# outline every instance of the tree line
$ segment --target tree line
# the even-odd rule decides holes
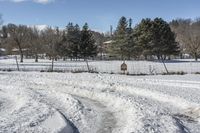
[[[138,59],[142,58],[149,59],[155,59],[155,58],[164,60],[168,58],[169,60],[171,56],[180,56],[181,59],[184,54],[188,54],[192,56],[197,61],[200,54],[200,19],[193,20],[189,19],[175,19],[168,23],[161,18],[149,19],[151,18],[142,19],[141,22],[134,27],[132,27],[132,19],[128,19],[125,17],[121,17],[117,27],[112,38],[113,42],[109,48],[112,55],[120,57],[122,59],[132,59],[130,58]]]
[[[82,58],[86,60],[87,58],[96,56],[97,54],[97,45],[95,42],[94,35],[95,33],[90,30],[87,23],[86,22],[82,29],[77,25],[73,25],[73,23],[70,23],[67,25],[65,30],[60,30],[57,26],[56,28],[48,27],[43,30],[39,30],[38,28],[34,27],[29,27],[25,25],[19,25],[11,24],[5,25],[2,27],[1,34],[1,43],[5,49],[6,49],[8,54],[12,53],[14,48],[19,52],[20,56],[20,62],[23,62],[23,60],[25,52],[29,55],[33,57],[35,57],[35,62],[38,62],[38,56],[45,53],[45,56],[49,57],[52,61],[56,60],[61,57],[64,59],[67,57],[74,58]]]
[[[171,30],[169,24],[162,19],[160,18],[156,18],[153,20],[146,18],[148,19],[142,19],[142,21],[137,25],[133,28],[132,27],[132,19],[127,20],[124,16],[120,20],[116,30],[113,38],[114,42],[111,46],[111,51],[113,51],[116,55],[120,54],[121,58],[124,59],[130,59],[131,57],[136,58],[136,59],[141,57],[142,56],[146,59],[153,58],[151,57],[155,56],[159,59],[166,59],[167,56],[173,55],[177,55],[179,52],[179,45],[175,40],[175,35]]]
[[[151,18],[142,19],[140,23],[135,26],[132,26],[132,19],[128,19],[125,17],[121,17],[116,28],[113,33],[107,34],[91,31],[87,23],[81,28],[80,28],[78,24],[74,24],[70,22],[65,29],[61,30],[57,27],[56,28],[48,27],[43,30],[39,30],[35,27],[31,27],[24,25],[19,25],[11,24],[3,25],[0,31],[1,32],[0,43],[1,47],[5,48],[8,54],[11,53],[14,48],[18,50],[21,58],[20,61],[23,62],[24,55],[25,51],[29,56],[35,57],[35,61],[37,62],[40,55],[44,54],[48,57],[53,61],[63,57],[64,61],[67,58],[75,59],[76,60],[80,58],[86,60],[90,58],[98,57],[96,56],[101,53],[106,53],[106,56],[116,59],[128,60],[133,59],[144,59],[149,60],[158,58],[162,60],[169,59],[173,56],[178,56],[183,57],[184,54],[189,54],[197,60],[200,54],[200,19],[193,20],[189,19],[175,19],[170,22],[166,22],[161,18],[149,19]],[[104,41],[110,41],[110,43],[105,47]],[[1,20],[0,24],[2,24]]]

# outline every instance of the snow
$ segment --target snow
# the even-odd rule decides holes
[[[166,73],[166,71],[162,62],[152,61],[126,61],[126,63],[128,67],[127,73],[130,74],[159,74]],[[200,62],[194,62],[196,61],[190,59],[186,60],[177,60],[167,61],[166,64],[167,68],[169,72],[183,72],[191,74],[193,74],[197,72],[200,72]],[[89,61],[89,63],[90,69],[98,72],[105,73],[113,73],[117,74],[122,73],[120,67],[123,62],[121,61]],[[65,61],[59,60],[54,62],[54,70],[69,72],[87,71],[88,70],[85,62],[83,61],[71,61],[69,60]],[[34,62],[34,59],[25,59],[23,63],[19,63],[19,67],[21,71],[46,71],[50,69],[51,69],[51,60],[45,59],[39,59],[38,63]],[[17,68],[15,58],[9,59],[2,59],[4,58],[0,59],[0,70],[15,70],[16,72]]]
[[[56,110],[41,102],[37,102],[38,99],[37,96],[28,89],[24,90],[24,89],[18,82],[16,86],[8,85],[10,81],[3,81],[3,84],[1,81],[0,90],[0,97],[1,95],[0,102],[1,103],[0,110],[0,132],[53,132],[57,132],[62,130],[66,130],[69,133],[73,131],[71,127],[68,122],[64,119],[62,115],[59,114]],[[1,79],[2,81],[2,76]],[[13,81],[16,82],[18,81]]]
[[[180,132],[187,132],[196,133],[200,132],[200,75],[189,74],[185,75],[176,75],[136,76],[115,75],[105,74],[77,73],[57,73],[23,72],[0,72],[0,132],[52,132],[58,132],[93,133],[141,133],[145,132],[152,133],[160,133],[167,132],[171,133]]]
[[[41,126],[45,128],[49,128],[47,129],[51,132],[58,132],[69,133],[73,133],[73,129],[67,121],[65,121],[65,119],[62,115],[57,112],[55,114],[49,117],[43,122]],[[60,127],[60,129],[58,128],[56,127]]]

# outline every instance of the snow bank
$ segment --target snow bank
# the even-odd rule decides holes
[[[49,132],[47,133],[62,132],[73,133],[74,131],[73,127],[70,124],[56,109],[49,106],[40,101],[37,101],[34,93],[27,89],[26,89],[18,84],[20,84],[18,81],[17,85],[7,85],[6,81],[10,82],[9,79],[5,78],[4,81],[1,76],[0,93],[0,132],[8,133],[13,132],[18,132],[22,133],[27,132],[35,132],[40,133]],[[69,99],[71,98],[70,96]]]

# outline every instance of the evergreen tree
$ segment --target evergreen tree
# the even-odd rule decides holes
[[[97,46],[95,44],[95,40],[93,38],[92,32],[90,31],[87,23],[86,22],[82,29],[81,33],[80,44],[80,53],[83,58],[86,59],[89,57],[92,57],[97,55]]]
[[[126,45],[124,47],[124,52],[126,57],[130,60],[131,56],[133,56],[135,51],[135,43],[133,31],[132,24],[132,20],[130,17],[128,24],[127,32],[126,39]]]
[[[57,47],[59,56],[64,58],[63,59],[63,60],[67,59],[65,58],[69,56],[69,47],[67,43],[67,40],[65,31],[63,31],[61,36],[61,40],[58,44]]]
[[[66,39],[68,46],[68,51],[69,49],[68,53],[70,57],[73,57],[77,59],[80,54],[80,34],[81,34],[79,26],[77,24],[74,26],[73,27],[73,23],[69,23],[67,27],[67,34]]]
[[[141,52],[141,54],[145,56],[147,59],[147,55],[156,55],[158,58],[159,60],[162,56],[165,59],[167,55],[174,55],[179,53],[179,47],[175,40],[175,35],[171,30],[169,24],[162,19],[160,18],[156,18],[152,21],[151,19],[143,19],[139,25],[135,28],[135,33],[137,42],[137,46],[140,48]]]
[[[138,51],[135,53],[137,56],[144,55],[147,59],[147,55],[151,55],[151,47],[150,43],[152,38],[152,34],[151,29],[153,23],[152,23],[151,19],[147,18],[146,19],[142,19],[142,20],[139,25],[136,26],[134,31],[134,35],[136,40],[137,45],[135,49]]]
[[[112,43],[111,47],[110,45],[110,50],[111,54],[115,55],[117,55],[115,56],[120,55],[123,60],[126,53],[125,50],[126,52],[127,40],[127,28],[128,24],[127,20],[124,16],[120,18],[117,28],[114,34],[114,43]]]
[[[160,18],[155,18],[153,22],[153,25],[151,29],[152,35],[152,42],[151,40],[152,47],[151,45],[152,49],[151,48],[152,53],[158,57],[158,59],[163,58],[165,59],[167,55],[173,55],[179,53],[179,49],[178,45],[175,40],[175,35],[171,30],[169,24],[167,22]]]
[[[110,53],[116,56],[121,56],[121,59],[130,59],[132,57],[134,49],[135,49],[135,43],[133,31],[132,24],[132,19],[127,20],[125,17],[121,17],[121,19],[119,21],[116,31],[115,31],[113,39],[114,39],[113,42],[110,47]]]

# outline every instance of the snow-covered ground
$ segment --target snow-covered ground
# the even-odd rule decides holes
[[[51,73],[29,72],[0,72],[0,132],[6,133],[15,132],[19,133],[26,132],[39,132],[83,133],[158,133],[200,133],[200,75],[160,76],[139,76],[139,77],[119,75],[80,73]]]
[[[159,74],[166,73],[166,71],[162,62],[150,61],[126,61],[128,67],[128,71],[126,71],[130,74]],[[196,62],[193,60],[175,60],[171,61],[167,61],[166,64],[167,68],[169,72],[183,72],[191,74],[193,73],[200,72],[200,62]],[[123,73],[120,69],[120,67],[123,62],[121,61],[89,61],[90,69],[98,72],[107,73]],[[75,72],[78,71],[88,71],[87,66],[85,62],[83,61],[66,61],[58,60],[60,61],[55,61],[54,66],[54,70],[65,71]],[[26,59],[25,58],[24,63],[19,63],[19,66],[20,70],[25,71],[46,71],[51,69],[51,60],[41,60],[37,63],[34,62],[34,59]],[[1,58],[0,61],[0,70],[17,70],[16,62],[14,58],[12,59],[5,59]]]

